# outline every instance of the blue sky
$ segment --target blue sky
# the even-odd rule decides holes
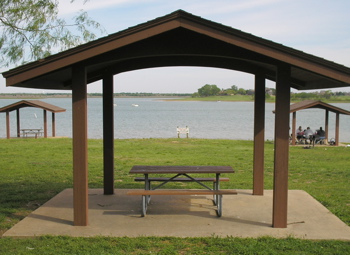
[[[87,11],[90,17],[99,22],[109,34],[122,30],[170,13],[176,10],[181,9],[196,15],[243,31],[326,59],[346,66],[350,67],[350,17],[349,13],[350,7],[350,0],[175,0],[90,0],[83,4],[84,0],[77,0],[72,4],[67,0],[60,0],[60,16],[68,20],[80,9]],[[212,68],[182,67],[173,67],[141,70],[125,73],[115,76],[115,92],[139,92],[192,93],[205,84],[215,84],[221,88],[228,88],[234,85],[247,89],[252,89],[254,79],[251,75],[233,71]],[[25,92],[43,92],[39,90],[28,90],[17,88],[6,88],[4,79],[0,77],[0,93]],[[101,83],[97,82],[88,86],[88,92],[101,92]],[[338,89],[332,91],[350,91],[350,87]],[[269,82],[266,87],[274,87],[273,83]]]

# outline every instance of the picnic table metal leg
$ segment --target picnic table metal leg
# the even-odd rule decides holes
[[[216,180],[213,185],[214,186],[213,189],[215,190],[219,190],[220,188],[220,174],[216,174]],[[213,201],[214,205],[217,205],[218,197],[218,195],[213,195]]]
[[[145,174],[145,190],[151,190],[151,182],[148,177],[148,174]],[[151,199],[151,197],[149,194],[147,197],[147,204],[149,204]]]
[[[142,207],[141,212],[141,216],[144,217],[146,216],[148,201],[148,196],[144,195],[142,197],[141,205]]]
[[[222,215],[222,195],[217,195],[217,210],[216,212],[218,217],[221,217]]]
[[[142,207],[141,212],[141,216],[144,217],[146,216],[147,211],[147,207],[149,203],[151,198],[150,195],[143,195],[141,201],[141,205]],[[145,174],[145,190],[150,190],[150,182],[148,178],[148,174]]]
[[[221,217],[222,215],[222,195],[216,194],[218,195],[214,195],[214,205],[218,206],[216,212],[218,217]],[[217,190],[217,192],[220,188],[220,174],[216,174],[216,182],[214,184],[214,190]]]

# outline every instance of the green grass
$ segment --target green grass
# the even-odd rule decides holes
[[[105,238],[42,237],[31,239],[0,238],[0,254],[151,254],[278,254],[282,252],[286,254],[350,254],[350,242],[334,241],[314,241],[289,238],[285,239],[263,238],[254,239],[248,238],[171,238],[166,237],[120,238]],[[64,189],[72,187],[72,139],[0,139],[0,176],[0,235],[41,205]],[[252,189],[253,141],[190,139],[128,139],[126,140],[115,140],[115,188],[141,188],[142,184],[133,182],[134,177],[128,174],[131,167],[136,164],[173,165],[231,165],[236,172],[232,182],[222,184],[223,188]],[[290,147],[289,189],[300,189],[308,192],[348,225],[350,225],[350,170],[349,165],[350,147],[326,147],[320,146],[307,151],[301,147]],[[103,180],[102,165],[103,167],[102,140],[89,140],[89,188],[101,188]],[[273,142],[265,142],[265,189],[272,189],[273,177]],[[191,188],[193,184],[182,185],[174,183],[176,187]]]
[[[250,238],[231,238],[233,237],[221,238],[214,237],[208,238],[179,238],[161,237],[117,238],[107,237],[85,238],[59,237],[53,237],[48,236],[32,239],[12,239],[8,238],[0,239],[0,254],[38,254],[42,255],[49,254],[89,254],[93,255],[98,254],[180,254],[194,254],[198,255],[203,254],[275,254],[338,254],[340,255],[349,254],[349,243],[338,241],[318,241],[302,240],[290,238],[279,240],[272,238],[266,237],[254,239]]]

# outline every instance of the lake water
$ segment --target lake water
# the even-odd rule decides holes
[[[207,102],[195,101],[191,102],[177,101],[165,101],[160,99],[144,98],[114,98],[115,108],[115,138],[119,139],[132,138],[177,138],[176,128],[189,126],[190,130],[189,136],[193,138],[226,139],[234,139],[253,140],[253,116],[254,102]],[[50,98],[41,100],[66,109],[66,113],[56,113],[56,136],[72,137],[72,109],[71,98]],[[88,138],[103,138],[102,129],[102,98],[88,98]],[[308,109],[297,112],[297,126],[309,127],[313,130],[325,125],[325,111],[320,109]],[[35,108],[22,108],[20,112],[21,120],[21,128],[43,128],[43,111]],[[274,136],[274,104],[266,103],[265,139],[273,140]],[[350,142],[350,116],[340,114],[340,142]],[[6,113],[0,113],[0,138],[6,138]],[[335,137],[335,114],[330,112],[329,131],[329,138]],[[16,135],[16,111],[10,113],[11,137]],[[0,99],[0,107],[19,101],[18,99]],[[332,104],[350,111],[350,104]],[[51,113],[48,112],[48,120],[49,136],[51,136]],[[138,107],[132,106],[137,103]]]

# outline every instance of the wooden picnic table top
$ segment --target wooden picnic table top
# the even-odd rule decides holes
[[[132,174],[157,174],[176,173],[180,174],[191,173],[214,173],[218,174],[223,173],[234,173],[234,171],[231,166],[164,166],[144,165],[137,165],[133,166],[129,173]]]

